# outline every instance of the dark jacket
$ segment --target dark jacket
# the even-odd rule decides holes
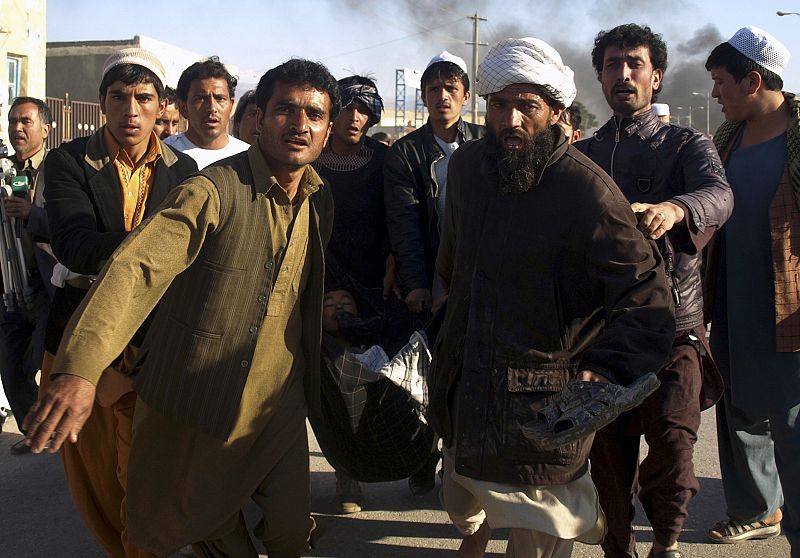
[[[702,284],[701,280],[702,250],[713,234],[729,217],[733,208],[733,197],[716,149],[710,139],[693,129],[663,124],[652,110],[632,118],[620,120],[613,116],[593,137],[577,143],[576,147],[601,167],[611,176],[630,202],[655,204],[668,201],[681,205],[686,213],[686,226],[675,226],[658,244],[668,266],[671,257],[673,266],[671,282],[674,288],[676,324],[679,331],[702,325],[703,305]]]
[[[537,452],[521,434],[519,424],[529,421],[579,370],[592,370],[624,385],[648,372],[657,372],[666,360],[674,334],[674,320],[661,262],[655,245],[643,237],[625,198],[605,172],[568,144],[557,128],[558,144],[538,182],[524,194],[499,194],[492,148],[486,139],[466,144],[455,151],[449,169],[447,210],[437,264],[438,273],[450,291],[443,327],[435,343],[430,388],[429,420],[449,446],[456,442],[456,471],[469,477],[498,482],[542,485],[567,483],[585,473],[592,436],[549,452]]]
[[[116,170],[107,153],[102,128],[91,136],[78,138],[49,152],[45,160],[46,187],[44,192],[53,253],[59,262],[73,272],[88,275],[97,274],[104,263],[127,235],[124,225],[122,191]],[[156,163],[153,183],[146,202],[144,216],[150,215],[166,196],[168,192],[188,175],[197,171],[197,165],[191,157],[173,150],[161,142],[162,156]],[[83,298],[84,291],[67,286],[56,290],[45,342],[45,349],[55,354],[64,328],[72,313]]]
[[[30,166],[27,170],[30,176],[31,182],[30,188],[34,195],[29,216],[25,221],[25,229],[31,242],[35,243],[33,247],[33,253],[38,271],[38,275],[30,277],[35,288],[41,288],[47,291],[48,299],[52,300],[55,288],[51,282],[53,268],[56,263],[48,245],[50,241],[50,231],[46,211],[37,201],[45,187],[44,161],[47,156],[48,150],[44,148],[43,157],[37,169]],[[24,165],[17,160],[15,156],[11,158],[19,171]],[[31,158],[36,160],[38,153]]]
[[[384,190],[386,215],[390,244],[396,257],[401,286],[406,292],[420,288],[431,289],[439,240],[439,219],[436,209],[436,200],[439,190],[433,164],[445,155],[435,140],[430,122],[395,142],[387,154],[384,165]],[[485,136],[485,127],[458,120],[458,141],[464,142]]]

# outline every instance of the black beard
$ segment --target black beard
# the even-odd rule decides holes
[[[541,175],[555,148],[555,136],[549,126],[529,136],[523,131],[519,130],[515,133],[524,137],[522,148],[513,150],[503,150],[501,141],[492,130],[488,131],[489,140],[497,150],[497,163],[499,179],[499,191],[504,194],[523,193],[532,189]],[[499,134],[504,135],[505,130]]]

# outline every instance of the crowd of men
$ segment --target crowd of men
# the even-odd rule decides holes
[[[437,317],[442,324],[432,346],[426,418],[438,436],[408,487],[417,496],[434,490],[440,460],[441,502],[463,538],[457,556],[482,557],[493,529],[509,528],[507,557],[569,557],[575,541],[601,545],[606,557],[637,557],[632,521],[637,496],[653,529],[652,558],[680,558],[679,537],[698,484],[692,460],[702,411],[715,405],[727,518],[708,528],[709,539],[726,544],[786,534],[793,558],[800,558],[800,355],[800,262],[800,99],[781,88],[789,53],[777,39],[755,27],[744,27],[710,53],[705,66],[727,121],[712,137],[661,120],[654,106],[667,75],[667,44],[647,26],[626,24],[598,33],[590,57],[612,117],[591,137],[583,137],[574,74],[554,48],[538,38],[510,38],[491,47],[471,84],[464,60],[446,51],[432,57],[420,80],[428,122],[389,146],[367,133],[381,118],[383,102],[374,81],[361,75],[336,80],[322,64],[294,58],[266,72],[256,88],[235,101],[236,79],[215,56],[190,65],[171,90],[160,60],[141,48],[126,48],[107,58],[98,92],[106,124],[92,135],[45,150],[53,118],[42,100],[22,96],[12,100],[8,119],[13,168],[30,180],[27,195],[3,195],[4,215],[20,225],[33,298],[20,308],[0,307],[0,370],[5,391],[25,437],[11,452],[60,452],[70,493],[84,523],[111,557],[167,556],[181,549],[206,557],[258,556],[240,508],[251,497],[263,512],[255,531],[271,558],[300,557],[313,541],[306,420],[323,406],[321,338],[349,314],[380,318],[386,337],[402,338]],[[340,513],[359,512],[363,503],[360,481],[337,469],[336,497]],[[485,126],[467,122],[460,115],[473,94],[486,99]],[[557,446],[534,440],[521,425],[538,421]],[[658,379],[646,393],[637,391],[649,375]],[[638,462],[642,435],[650,451]]]

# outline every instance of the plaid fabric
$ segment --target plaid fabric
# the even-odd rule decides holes
[[[793,94],[784,92],[791,113],[791,117],[787,134],[787,167],[782,177],[770,206],[769,213],[775,296],[776,352],[793,352],[800,351],[800,285],[797,275],[800,270],[800,261],[797,256],[800,251],[800,99]],[[715,134],[714,141],[724,162],[726,161],[735,139],[742,129],[743,123],[725,122]],[[716,282],[712,276],[710,282]]]
[[[430,454],[435,434],[422,417],[428,396],[425,378],[431,359],[424,333],[418,331],[392,360],[380,346],[374,346],[362,353],[340,348],[329,340],[324,345],[326,355],[323,359],[322,384],[323,409],[321,415],[309,417],[316,436],[326,458],[338,470],[362,482],[380,482],[406,478],[421,467]]]

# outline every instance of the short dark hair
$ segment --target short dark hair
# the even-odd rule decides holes
[[[566,108],[562,114],[561,119],[563,121],[570,126],[575,130],[581,129],[582,120],[582,116],[580,108],[574,104],[567,108]]]
[[[16,107],[25,104],[34,104],[37,108],[40,120],[43,124],[52,125],[53,119],[50,109],[46,103],[40,99],[26,96],[20,96],[15,98],[11,105],[10,104],[9,112]]]
[[[754,71],[760,74],[764,85],[767,90],[776,91],[781,91],[783,88],[783,81],[781,77],[750,59],[743,54],[729,43],[725,41],[713,49],[705,64],[705,68],[709,71],[716,67],[723,68],[732,75],[736,83],[740,83],[749,73]]]
[[[654,33],[649,27],[631,23],[618,26],[608,31],[602,31],[596,36],[592,53],[592,63],[597,75],[600,76],[602,72],[605,53],[608,46],[615,46],[621,49],[626,49],[644,46],[648,48],[650,60],[654,69],[660,69],[664,75],[668,66],[667,47],[660,34]],[[651,101],[655,101],[659,93],[663,88],[664,80],[662,74],[661,87],[653,92]]]
[[[254,90],[249,90],[243,94],[239,100],[236,107],[233,118],[233,122],[235,126],[240,123],[249,105],[256,103],[255,92]]]
[[[441,61],[433,64],[426,68],[421,77],[420,84],[423,94],[426,87],[427,83],[434,79],[438,79],[444,82],[455,80],[460,80],[466,93],[470,90],[470,83],[468,75],[462,68],[453,62],[445,61]]]
[[[169,86],[165,87],[164,97],[167,101],[167,105],[176,104],[177,98],[177,93],[175,89]]]
[[[188,93],[192,82],[196,80],[201,80],[211,78],[222,79],[226,81],[230,98],[235,98],[235,89],[238,83],[237,77],[230,74],[224,65],[217,56],[212,56],[192,64],[183,71],[179,79],[177,86],[177,95],[180,100],[184,102],[188,101]]]
[[[143,84],[152,84],[156,90],[159,100],[164,99],[164,86],[159,78],[150,70],[137,64],[124,63],[115,66],[108,70],[100,83],[99,92],[101,98],[105,97],[108,87],[119,80],[127,86]]]
[[[273,93],[276,83],[280,82],[285,84],[301,86],[308,86],[328,94],[330,101],[330,120],[334,121],[340,110],[340,100],[337,81],[323,64],[303,59],[296,58],[289,60],[278,66],[267,71],[261,78],[256,89],[256,98],[257,106],[265,112],[267,104]]]

